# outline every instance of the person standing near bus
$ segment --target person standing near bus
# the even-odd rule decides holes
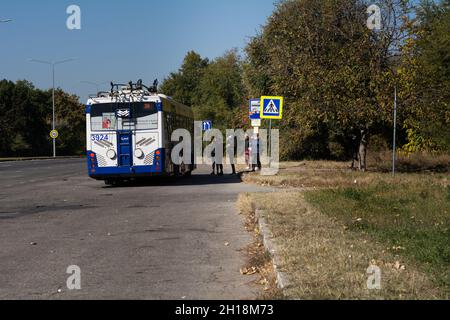
[[[234,135],[229,135],[227,138],[226,150],[227,152],[228,159],[232,169],[232,175],[236,175],[235,156],[236,150]]]
[[[249,170],[250,170],[250,139],[248,135],[246,135],[245,138],[245,155],[246,169]]]
[[[212,167],[213,173],[212,171],[211,175],[216,175],[216,171],[218,176],[222,176],[224,175],[223,170],[223,152],[224,151],[220,152],[219,151],[221,147],[223,151],[223,145],[219,144],[216,138],[215,139],[214,137],[213,142],[215,145],[214,149],[211,154],[213,161]]]
[[[257,134],[252,137],[251,145],[252,165],[252,171],[260,171],[262,167],[262,165],[260,159],[261,150],[260,139],[259,134]]]

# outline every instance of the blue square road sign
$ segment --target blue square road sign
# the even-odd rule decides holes
[[[260,115],[262,119],[282,119],[282,118],[284,99],[283,97],[271,96],[265,96],[261,97],[261,113]]]
[[[210,120],[206,120],[202,122],[202,127],[203,131],[207,131],[213,129],[212,121]]]
[[[251,99],[250,102],[249,116],[250,120],[260,120],[261,108],[261,100],[259,99]]]

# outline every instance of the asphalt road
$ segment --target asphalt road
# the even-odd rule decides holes
[[[252,239],[244,229],[241,218],[237,213],[236,202],[239,192],[265,192],[266,189],[240,183],[239,179],[232,176],[210,177],[206,168],[199,170],[193,177],[170,181],[157,181],[144,185],[131,185],[115,188],[106,187],[101,181],[92,180],[87,177],[85,161],[76,159],[16,162],[0,163],[0,299],[229,299],[255,299],[258,288],[251,283],[255,278],[241,275],[239,270],[245,264],[245,256],[242,250]],[[69,275],[66,271],[71,264],[81,268],[81,290],[68,290],[66,284]]]

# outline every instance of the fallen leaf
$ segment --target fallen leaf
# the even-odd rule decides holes
[[[257,273],[257,269],[254,267],[250,267],[252,268],[242,268],[240,271],[242,275],[253,275]]]

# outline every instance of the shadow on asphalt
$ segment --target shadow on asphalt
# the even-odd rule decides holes
[[[105,189],[114,188],[140,187],[163,186],[195,186],[204,185],[227,184],[237,184],[242,182],[240,174],[235,175],[227,174],[220,176],[211,175],[205,174],[195,174],[195,171],[192,176],[188,177],[154,177],[143,179],[132,180],[121,182],[120,184],[113,186],[104,186]]]

